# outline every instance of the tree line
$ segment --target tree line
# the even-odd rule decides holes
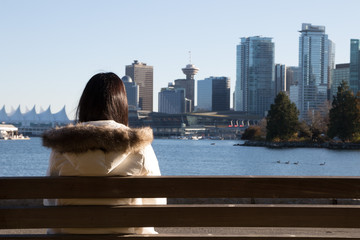
[[[324,103],[324,106],[316,111],[309,111],[306,117],[301,122],[299,119],[299,111],[294,103],[291,102],[289,98],[284,92],[280,92],[276,97],[270,109],[266,118],[261,121],[259,125],[254,125],[247,128],[242,136],[242,139],[252,140],[281,141],[308,141],[317,142],[334,141],[334,140],[346,142],[360,142],[360,92],[356,95],[351,91],[347,83],[344,81],[339,85],[337,93],[333,98],[332,104]]]

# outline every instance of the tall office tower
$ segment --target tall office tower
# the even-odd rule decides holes
[[[143,110],[149,111],[153,112],[153,67],[140,62],[136,60],[131,64],[133,65],[127,65],[126,68],[125,74],[131,78],[139,87],[139,108]]]
[[[185,112],[186,104],[185,93],[185,89],[183,88],[174,88],[173,84],[171,82],[167,88],[162,88],[158,96],[158,111],[162,113],[175,114],[180,114]]]
[[[194,88],[195,82],[194,77],[197,73],[199,70],[199,68],[195,67],[196,66],[192,64],[188,64],[185,68],[182,68],[183,73],[186,75],[186,79],[179,79],[175,80],[175,88],[184,88],[186,92],[185,91],[186,97],[187,99],[191,100],[191,109],[188,111],[191,112],[194,110]]]
[[[312,25],[307,23],[303,23],[300,37],[299,38],[299,65],[301,73],[301,79],[299,83],[299,105],[300,117],[303,119],[307,118],[309,113],[314,113],[314,111],[321,111],[328,98],[329,81],[331,83],[329,74],[331,67],[331,58],[334,56],[333,45],[328,38],[328,36],[325,32],[325,27]]]
[[[342,64],[336,64],[336,68],[333,71],[333,80],[331,90],[331,101],[333,98],[333,96],[337,94],[337,89],[341,82],[344,81],[348,83],[349,85],[350,79],[350,65],[349,63],[346,63]]]
[[[350,54],[350,84],[349,82],[350,89],[354,92],[355,96],[359,90],[360,92],[360,40],[358,39],[351,39]]]
[[[296,104],[297,109],[299,109],[299,85],[295,84],[297,85],[291,85],[289,91],[289,97],[292,102]]]
[[[286,67],[285,65],[277,64],[275,66],[275,96],[280,92],[286,92]]]
[[[230,110],[230,78],[226,77],[210,77],[198,81],[197,96],[198,99],[197,104],[197,109],[200,111],[226,111]]]
[[[139,87],[129,76],[125,76],[121,78],[125,86],[127,97],[128,102],[129,110],[138,110],[139,106]]]
[[[272,42],[272,38],[255,36],[253,37],[241,38],[241,43],[237,47],[237,60],[236,64],[237,68],[236,76],[235,97],[235,105],[234,107],[235,111],[244,111],[261,116],[266,116],[271,104],[273,103],[275,90],[274,77],[274,43]]]
[[[331,100],[332,99],[331,92],[331,88],[333,80],[333,71],[335,68],[335,43],[334,43],[330,40],[328,40],[329,45],[328,52],[329,59],[328,72],[328,89],[327,100]]]
[[[290,92],[290,87],[293,85],[298,85],[298,84],[300,81],[301,76],[301,72],[299,67],[291,66],[287,67],[286,68],[286,91],[289,92]]]

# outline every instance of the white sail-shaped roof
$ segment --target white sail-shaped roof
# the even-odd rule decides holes
[[[41,113],[45,111],[41,105],[39,113]]]
[[[50,105],[45,111],[39,114],[38,113],[39,122],[41,123],[48,124],[54,122],[54,118],[51,112],[50,107]]]
[[[27,105],[25,108],[25,113],[24,111],[23,115],[31,111],[28,107]]]
[[[23,115],[24,121],[28,123],[34,123],[38,122],[39,118],[38,118],[35,108],[35,104],[34,107],[26,113],[24,114]]]
[[[0,123],[3,122],[8,122],[9,119],[7,114],[5,110],[5,104],[0,111]]]
[[[51,105],[44,111],[42,107],[39,114],[36,111],[36,106],[34,105],[30,111],[27,107],[26,113],[22,113],[20,109],[20,104],[16,110],[12,107],[11,114],[7,113],[5,109],[5,104],[0,110],[0,123],[2,122],[19,125],[25,127],[31,126],[33,124],[44,124],[48,125],[51,124],[52,126],[59,125],[66,125],[71,123],[66,113],[65,106],[58,112],[53,114],[51,112]]]
[[[24,121],[24,119],[20,109],[20,104],[13,114],[9,116],[9,122],[14,123],[20,123]]]
[[[54,114],[53,115],[54,118],[57,123],[66,124],[70,123],[70,121],[67,115],[65,109],[65,105],[60,111]]]
[[[11,109],[9,113],[8,112],[8,116],[13,115],[15,113],[16,109],[15,110],[13,106],[11,106]]]

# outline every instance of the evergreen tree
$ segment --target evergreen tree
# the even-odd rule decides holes
[[[299,112],[295,104],[291,102],[289,98],[284,92],[280,92],[275,99],[275,103],[271,105],[271,108],[267,116],[267,132],[266,136],[267,140],[272,140],[276,138],[280,140],[287,140],[293,136],[297,131],[299,126],[299,122],[298,118]]]
[[[343,81],[338,88],[337,93],[333,100],[332,105],[329,116],[330,120],[329,123],[328,136],[332,138],[337,137],[344,141],[354,141],[360,134],[360,106],[359,99],[355,96],[348,86],[347,82]]]

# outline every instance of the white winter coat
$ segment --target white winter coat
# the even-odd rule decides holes
[[[152,130],[148,128],[133,129],[111,120],[106,120],[102,121],[94,121],[53,129],[44,133],[43,138],[43,145],[52,149],[47,174],[49,176],[130,176],[161,175],[157,159],[151,145],[153,139]],[[155,204],[166,204],[166,199],[162,198],[122,198],[120,199],[49,199],[44,201],[44,205],[132,205]],[[48,233],[67,233],[90,234],[124,233],[149,234],[157,234],[151,226],[146,228],[88,228],[84,229],[76,228],[50,229]]]

